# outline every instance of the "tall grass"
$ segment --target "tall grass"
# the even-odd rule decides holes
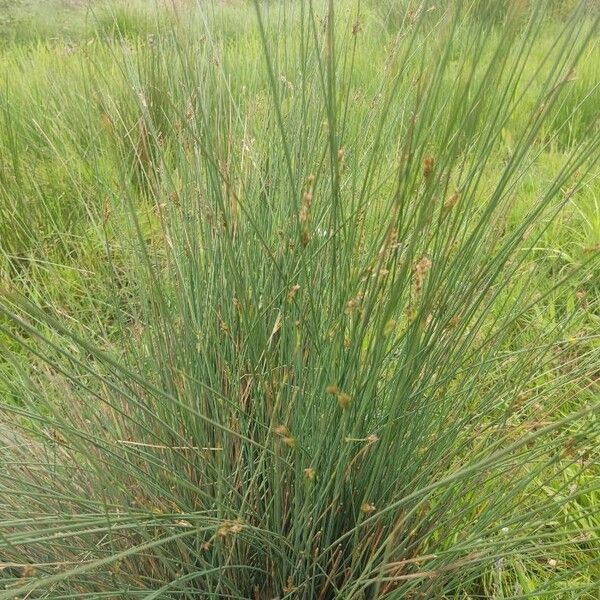
[[[388,34],[377,14],[355,2],[221,5],[169,15],[170,26],[150,37],[116,24],[111,40],[83,43],[73,51],[50,45],[8,54],[7,75],[32,62],[36,69],[8,82],[2,100],[0,318],[3,400],[0,406],[0,598],[66,598],[597,598],[599,576],[598,383],[598,254],[586,239],[569,256],[547,249],[546,235],[597,182],[599,131],[593,117],[586,118],[576,137],[561,137],[579,103],[565,103],[578,66],[590,58],[599,24],[575,10],[561,23],[548,23],[543,6],[525,7],[493,25],[468,3],[430,9],[426,3],[406,12]],[[543,178],[530,182],[550,155],[555,161]],[[584,100],[598,86],[592,75],[579,93]]]

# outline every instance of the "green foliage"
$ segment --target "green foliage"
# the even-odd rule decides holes
[[[553,22],[546,11],[524,9],[520,19],[499,18],[467,1],[434,11],[417,10],[382,29],[380,8],[351,2],[173,5],[154,13],[116,6],[86,22],[70,42],[11,43],[2,51],[0,113],[0,580],[0,599],[22,598],[322,598],[560,598],[595,599],[600,579],[599,411],[600,223],[598,164],[597,25],[583,8]]]

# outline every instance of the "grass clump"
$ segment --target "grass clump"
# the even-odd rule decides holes
[[[590,63],[599,25],[581,7],[557,24],[537,5],[491,25],[470,2],[408,12],[390,31],[383,32],[377,11],[353,2],[257,4],[171,11],[166,28],[148,39],[145,26],[114,24],[123,33],[66,52],[51,42],[34,48],[10,47],[5,51],[0,148],[0,318],[2,391],[0,439],[0,599],[21,598],[526,598],[596,598],[599,578],[598,379],[598,215],[596,199],[599,131],[591,117],[560,139],[573,116],[567,100],[577,68],[588,73],[580,96],[592,97],[596,84]]]

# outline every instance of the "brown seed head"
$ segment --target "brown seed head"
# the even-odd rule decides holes
[[[286,586],[285,584],[282,588],[282,589],[285,594],[291,594],[295,589],[292,576],[289,576],[287,580]]]
[[[450,211],[457,203],[460,197],[458,190],[455,190],[447,199],[443,204],[442,211],[444,214]]]
[[[306,478],[311,481],[315,479],[316,475],[316,471],[313,467],[309,467],[304,469],[304,473]]]
[[[342,409],[346,409],[348,406],[351,400],[351,398],[347,393],[343,392],[339,392],[337,396],[338,403]]]
[[[354,313],[356,309],[360,306],[360,303],[362,299],[362,294],[358,294],[356,297],[352,298],[348,301],[345,309],[345,313],[346,315],[350,315]]]
[[[217,531],[217,535],[221,537],[226,537],[229,535],[236,534],[242,531],[243,527],[243,523],[238,520],[234,521],[226,521],[219,527]]]
[[[34,576],[36,571],[32,564],[27,564],[22,567],[21,576],[21,577],[25,578],[29,578]]]
[[[192,523],[190,521],[186,520],[180,520],[176,521],[176,524],[183,527],[193,527]]]
[[[237,533],[241,532],[243,528],[243,525],[241,521],[236,521],[231,524],[230,528],[230,532],[234,534]]]
[[[426,256],[423,256],[413,267],[413,273],[415,282],[415,286],[417,291],[421,289],[425,276],[431,267],[432,264],[430,259]]]
[[[109,219],[111,214],[111,210],[110,205],[106,201],[103,206],[102,215],[102,219],[104,226],[108,221]]]
[[[289,429],[284,425],[280,425],[276,427],[273,430],[275,434],[282,436],[289,436]]]
[[[299,219],[301,223],[306,223],[308,220],[308,206],[304,203],[301,207],[299,214]]]
[[[429,155],[424,158],[423,163],[423,175],[425,178],[429,178],[432,173],[434,166],[434,161],[433,156]]]
[[[301,286],[298,284],[294,284],[296,285],[293,285],[288,293],[287,298],[287,302],[291,302],[297,293],[300,289]]]
[[[297,443],[296,439],[292,436],[288,436],[283,438],[283,442],[288,446],[292,448],[296,447]]]

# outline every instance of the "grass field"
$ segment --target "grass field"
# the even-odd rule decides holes
[[[413,0],[81,2],[0,2],[0,599],[404,599],[492,599],[597,600],[600,596],[600,7],[596,2],[448,0],[436,3]]]

